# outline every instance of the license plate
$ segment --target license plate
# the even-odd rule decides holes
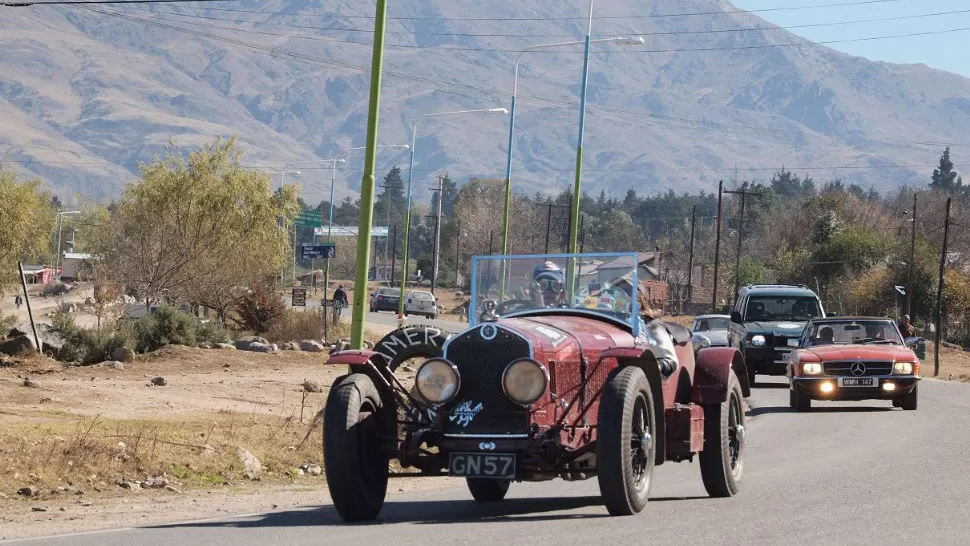
[[[838,387],[878,387],[878,379],[870,377],[852,378],[842,377],[838,379]]]
[[[512,454],[457,453],[450,454],[449,476],[455,476],[481,478],[510,479],[515,478],[515,464],[516,456]]]

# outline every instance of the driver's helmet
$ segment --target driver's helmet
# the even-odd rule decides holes
[[[537,267],[534,272],[533,278],[534,284],[538,286],[539,293],[558,293],[563,289],[565,280],[563,271],[557,265],[550,261],[546,261],[543,265]]]

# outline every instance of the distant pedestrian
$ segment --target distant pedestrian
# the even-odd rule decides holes
[[[346,291],[344,289],[343,285],[338,285],[338,288],[334,292],[332,301],[333,309],[334,322],[339,321],[342,309],[348,305],[348,299]]]
[[[905,339],[916,337],[916,331],[915,327],[911,323],[909,314],[903,316],[898,325],[900,331],[903,335]]]
[[[23,303],[23,299],[22,298],[19,294],[15,296],[15,305],[18,311],[21,307]]]

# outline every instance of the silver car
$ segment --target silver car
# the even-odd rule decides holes
[[[404,311],[405,315],[411,315],[411,314],[424,316],[430,319],[436,319],[438,315],[438,303],[434,295],[430,292],[413,290],[408,292],[405,298]]]
[[[730,316],[710,314],[697,316],[694,321],[691,329],[695,338],[702,336],[710,341],[710,346],[715,347],[725,347],[729,345],[728,338],[728,331],[730,323]]]

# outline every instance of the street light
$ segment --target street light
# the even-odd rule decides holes
[[[503,219],[502,255],[508,255],[508,247],[509,222],[511,199],[511,178],[517,91],[519,68],[520,62],[525,54],[532,51],[584,44],[586,41],[570,41],[566,42],[532,45],[519,52],[514,65],[513,90],[511,104],[511,110],[507,156],[507,164],[505,182],[505,197]],[[592,40],[589,44],[612,42],[618,45],[643,45],[646,41],[641,37],[632,38],[620,37]]]
[[[430,117],[434,117],[475,113],[508,114],[508,110],[504,108],[488,108],[486,109],[478,109],[432,113],[424,114],[415,121],[412,131],[412,141],[410,147],[409,175],[407,184],[406,207],[406,212],[401,282],[401,289],[399,305],[399,315],[404,315],[404,300],[408,268],[409,250],[409,234],[411,215],[413,168],[416,145],[416,138],[418,126],[423,119]]]

